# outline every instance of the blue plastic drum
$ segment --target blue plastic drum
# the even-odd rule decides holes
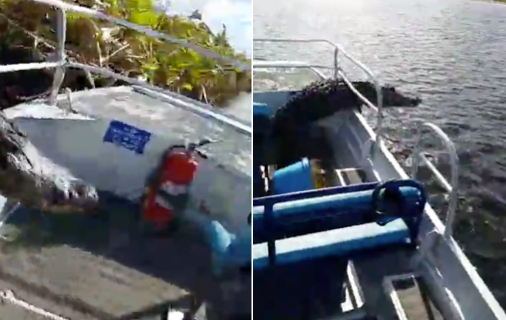
[[[316,189],[313,180],[310,162],[306,157],[300,161],[289,166],[278,170],[274,173],[273,177],[274,193],[277,194],[281,194],[304,191]]]

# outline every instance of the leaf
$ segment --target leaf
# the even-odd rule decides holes
[[[146,70],[154,71],[158,70],[159,66],[154,64],[144,64],[143,67]]]
[[[187,83],[186,83],[182,85],[182,89],[186,90],[187,91],[191,91],[193,90],[193,86],[191,84]]]

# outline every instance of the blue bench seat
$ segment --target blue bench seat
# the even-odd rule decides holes
[[[410,243],[410,232],[403,219],[397,219],[383,226],[374,223],[370,223],[338,229],[299,236],[275,241],[275,249],[276,253],[275,260],[276,264],[286,264],[329,256],[342,256],[354,252],[391,244],[405,244]],[[269,265],[268,246],[266,242],[253,245],[252,257],[254,269],[261,269]]]
[[[348,187],[332,188],[334,194],[275,203],[273,207],[272,216],[276,225],[276,233],[274,237],[279,239],[284,234],[304,234],[364,224],[374,210],[372,196],[376,184],[356,185],[352,188]],[[255,206],[252,211],[253,230],[254,244],[265,242],[270,236],[265,224],[265,206]],[[399,189],[405,200],[403,211],[408,212],[417,212],[420,200],[420,193],[418,189],[411,187],[400,187]],[[390,200],[382,200],[380,204],[381,211],[385,212],[401,214],[396,203]]]
[[[273,216],[275,219],[280,218],[299,218],[314,215],[307,213],[329,209],[334,212],[341,208],[346,208],[345,212],[349,212],[351,207],[355,207],[358,204],[359,209],[364,208],[369,208],[370,201],[364,201],[363,196],[371,196],[373,189],[378,185],[377,181],[372,183],[366,183],[358,185],[331,187],[323,189],[318,189],[290,194],[278,195],[271,196],[267,198],[255,200],[252,214],[254,223],[255,229],[262,229],[264,225],[264,213],[265,209],[264,205],[258,205],[257,202],[266,202],[268,198],[272,199],[275,203],[273,207]],[[368,191],[366,194],[362,191]]]

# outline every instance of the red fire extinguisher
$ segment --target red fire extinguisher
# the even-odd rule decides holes
[[[202,159],[208,157],[196,148],[206,145],[212,142],[206,139],[201,141],[197,144],[193,143],[186,145],[175,145],[169,148],[163,157],[154,175],[148,181],[144,196],[143,211],[143,217],[144,221],[151,223],[158,229],[162,229],[168,226],[175,219],[175,210],[184,210],[188,201],[189,195],[189,189],[197,173],[199,164],[195,156],[197,153]]]

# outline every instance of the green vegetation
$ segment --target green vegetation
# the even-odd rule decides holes
[[[141,77],[154,84],[221,107],[242,91],[251,92],[251,73],[238,71],[232,67],[220,66],[213,60],[203,57],[191,50],[120,27],[86,16],[68,12],[67,21],[67,55],[74,61],[108,68],[130,77]],[[213,34],[205,23],[194,21],[182,16],[169,16],[156,10],[152,0],[64,0],[66,1],[102,11],[109,15],[116,17],[180,38],[189,40],[222,55],[233,57],[243,61],[249,61],[244,54],[237,54],[227,40],[226,29],[217,34]],[[56,12],[54,8],[29,1],[11,0],[0,0],[0,37],[3,48],[24,47],[45,57],[55,51],[57,42],[54,30],[56,22]],[[93,75],[98,87],[105,82],[97,75]]]

